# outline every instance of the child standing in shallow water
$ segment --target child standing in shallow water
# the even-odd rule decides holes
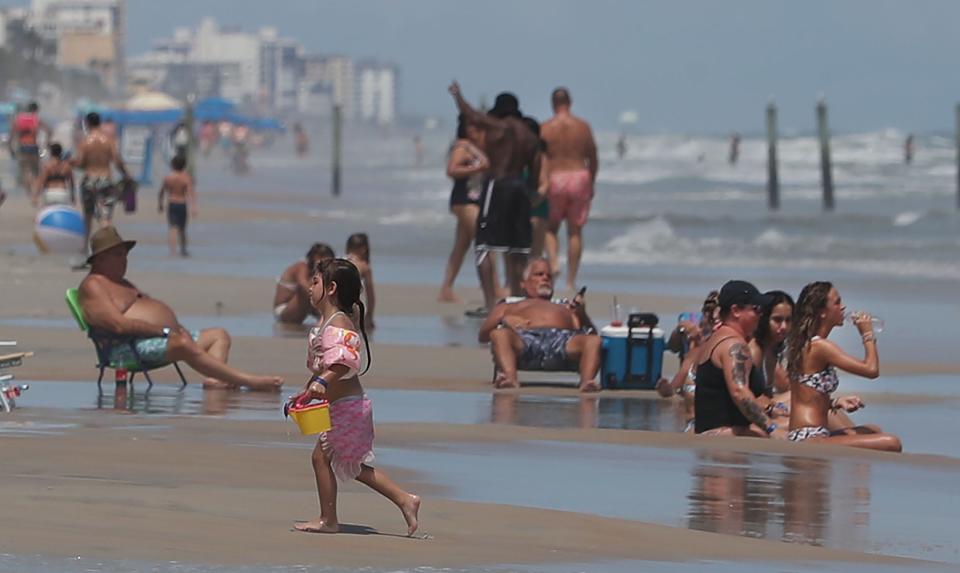
[[[188,207],[192,216],[196,218],[196,196],[192,179],[186,171],[186,158],[182,155],[176,155],[171,162],[172,171],[163,181],[158,196],[158,211],[162,213],[164,208],[163,195],[167,194],[167,216],[169,227],[169,235],[168,240],[171,257],[176,254],[178,241],[180,254],[184,257],[188,256],[186,231]]]
[[[313,274],[309,299],[320,315],[318,325],[309,332],[307,365],[313,374],[303,391],[289,400],[288,404],[304,404],[317,399],[327,399],[330,404],[331,430],[321,434],[312,456],[320,504],[320,517],[306,522],[296,522],[293,527],[300,531],[318,533],[335,533],[339,531],[337,511],[337,480],[358,480],[390,500],[400,509],[407,525],[407,534],[412,535],[417,530],[420,498],[401,489],[383,471],[372,468],[374,431],[371,402],[364,392],[359,380],[361,347],[365,347],[369,368],[370,357],[364,320],[365,308],[360,298],[361,288],[360,273],[352,263],[344,259],[329,259],[321,262]],[[359,312],[360,335],[350,317],[356,304]]]

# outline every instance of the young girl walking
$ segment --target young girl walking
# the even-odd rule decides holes
[[[399,508],[407,525],[407,534],[412,536],[418,527],[419,497],[401,489],[382,471],[372,467],[374,431],[371,400],[365,395],[358,377],[361,365],[361,351],[365,347],[369,369],[370,354],[364,322],[365,308],[361,298],[361,278],[356,266],[346,259],[329,259],[321,262],[313,274],[309,299],[320,315],[318,325],[309,332],[307,365],[313,374],[303,391],[289,400],[288,405],[308,403],[313,400],[326,399],[330,403],[331,429],[321,434],[312,456],[320,504],[320,516],[310,521],[294,523],[294,528],[300,531],[319,533],[335,533],[339,531],[337,508],[337,480],[357,480],[389,499]],[[358,310],[359,335],[352,316],[355,305]]]

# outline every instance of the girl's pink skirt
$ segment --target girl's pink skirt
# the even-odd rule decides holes
[[[374,459],[373,447],[374,433],[372,410],[372,402],[364,395],[344,397],[330,404],[331,430],[320,434],[321,447],[330,460],[332,469],[340,481],[348,481],[356,479],[361,471],[361,464],[370,465]]]

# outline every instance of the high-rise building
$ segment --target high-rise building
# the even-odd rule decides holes
[[[56,64],[62,68],[75,68],[98,71],[109,90],[118,91],[124,87],[125,78],[126,0],[32,0],[30,17],[32,28],[43,38],[54,42],[56,46]]]
[[[395,120],[397,104],[397,70],[395,66],[382,64],[374,62],[366,62],[359,65],[358,97],[359,103],[359,119],[364,122],[386,125],[392,124]]]
[[[203,19],[197,29],[179,28],[174,31],[173,37],[156,42],[153,51],[134,59],[137,76],[159,88],[171,77],[186,78],[192,76],[206,78],[212,69],[221,75],[216,83],[219,93],[214,94],[234,101],[271,109],[295,109],[299,96],[298,81],[303,71],[302,49],[296,41],[280,37],[274,28],[265,27],[256,32],[249,32],[235,27],[221,26],[213,19]],[[205,86],[213,85],[208,81],[204,81]]]

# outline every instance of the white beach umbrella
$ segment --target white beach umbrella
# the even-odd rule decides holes
[[[175,109],[180,109],[183,105],[180,101],[165,93],[153,91],[148,91],[137,94],[126,101],[124,105],[125,109],[130,110],[149,111]]]

